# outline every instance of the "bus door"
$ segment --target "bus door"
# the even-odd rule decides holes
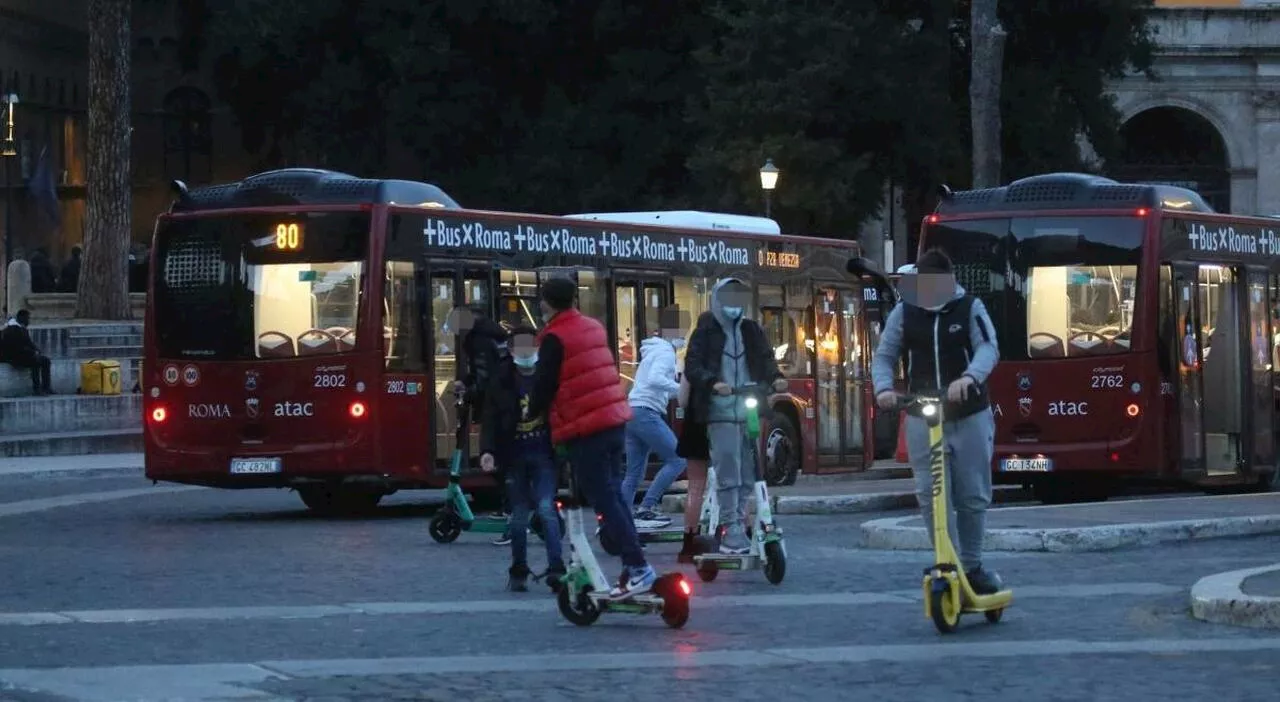
[[[660,311],[669,305],[671,300],[669,279],[661,274],[615,270],[613,274],[613,310],[612,329],[624,391],[630,392],[640,360],[639,356],[640,344],[647,335],[646,329],[658,327]]]
[[[1176,384],[1180,437],[1180,466],[1183,477],[1191,479],[1239,475],[1247,469],[1249,451],[1254,442],[1246,415],[1260,410],[1254,406],[1258,394],[1252,388],[1249,354],[1251,334],[1249,288],[1240,268],[1215,265],[1173,264],[1175,320],[1171,342],[1178,351],[1178,380]],[[1270,418],[1270,409],[1263,408],[1262,417]]]
[[[454,400],[453,383],[465,377],[470,359],[458,355],[462,339],[461,330],[451,327],[450,312],[457,307],[464,307],[492,319],[496,319],[494,305],[495,271],[489,263],[481,262],[433,260],[428,262],[429,305],[425,305],[427,338],[426,343],[431,361],[431,375],[430,384],[434,406],[430,415],[435,445],[436,469],[446,473],[455,444],[457,414]],[[467,457],[475,457],[479,447],[479,427],[473,416],[470,428],[470,439]]]
[[[819,466],[834,466],[865,465],[866,425],[864,418],[869,384],[863,294],[860,286],[849,287],[819,286],[814,297],[815,327],[814,333],[816,364],[815,382],[816,424],[816,438]]]

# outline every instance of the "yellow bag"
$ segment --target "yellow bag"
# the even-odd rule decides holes
[[[117,395],[121,393],[121,364],[114,360],[91,360],[81,364],[81,393],[92,395]]]

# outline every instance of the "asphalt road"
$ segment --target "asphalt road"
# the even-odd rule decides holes
[[[562,621],[544,588],[517,595],[503,591],[508,553],[478,533],[441,546],[427,536],[428,494],[396,494],[372,519],[313,518],[289,492],[153,489],[138,479],[0,481],[0,700],[51,702],[58,700],[600,700],[621,695],[640,700],[811,700],[915,698],[1006,700],[1276,699],[1280,633],[1194,622],[1188,615],[1187,591],[1204,574],[1280,561],[1280,537],[1217,540],[1094,554],[991,553],[987,560],[1015,590],[1015,604],[997,626],[970,615],[957,634],[942,638],[924,617],[918,589],[925,554],[858,549],[857,524],[894,513],[785,518],[789,559],[786,582],[772,587],[759,572],[723,574],[710,585],[696,580],[692,619],[684,630],[668,630],[657,617],[607,616],[588,629]],[[660,568],[673,568],[677,545],[653,545],[649,557]],[[533,566],[542,566],[541,543],[531,540]],[[601,555],[611,577],[617,562]]]

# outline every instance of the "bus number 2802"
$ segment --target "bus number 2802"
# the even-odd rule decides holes
[[[314,388],[341,388],[346,387],[347,379],[345,375],[341,374],[321,373],[317,373],[314,377]]]
[[[1091,389],[1110,389],[1123,387],[1124,383],[1124,376],[1117,374],[1094,374],[1091,380]]]

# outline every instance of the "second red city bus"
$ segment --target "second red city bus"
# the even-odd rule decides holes
[[[998,188],[946,194],[922,226],[919,252],[939,246],[953,258],[959,283],[984,302],[997,328],[1002,359],[989,383],[997,417],[995,480],[1029,485],[1045,502],[1105,498],[1114,490],[1117,478],[1150,478],[1224,488],[1277,487],[1275,367],[1280,361],[1280,221],[1214,213],[1196,193],[1178,187],[1123,183],[1087,174],[1053,174],[1026,178]]]
[[[605,322],[627,380],[637,364],[634,350],[663,308],[676,303],[693,318],[707,308],[710,287],[719,276],[735,275],[750,281],[758,297],[757,312],[792,387],[771,401],[776,414],[766,441],[770,483],[791,483],[797,474],[863,469],[878,451],[892,450],[892,436],[875,435],[866,365],[874,341],[862,287],[843,272],[857,245],[847,241],[535,215],[463,210],[439,188],[418,182],[361,179],[325,170],[288,169],[260,174],[237,183],[185,190],[156,224],[146,322],[145,395],[146,474],[151,479],[229,488],[292,487],[311,508],[332,511],[366,510],[395,489],[441,487],[447,482],[446,460],[454,448],[452,384],[464,371],[455,352],[459,338],[449,324],[449,311],[464,306],[508,324],[539,324],[536,296],[538,281],[548,274],[576,277],[583,311]],[[492,479],[472,469],[463,478],[467,490],[494,489]]]

